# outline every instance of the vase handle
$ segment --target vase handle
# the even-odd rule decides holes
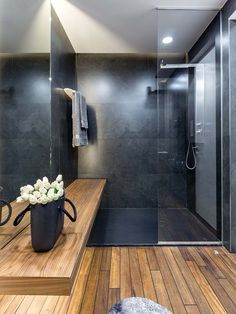
[[[2,222],[0,218],[0,227],[1,226],[5,224],[10,220],[12,213],[12,209],[11,204],[4,200],[0,200],[0,204],[4,204],[3,205],[8,207],[8,215],[4,221],[3,220]]]
[[[26,208],[26,209],[21,212],[15,219],[13,223],[14,226],[20,225],[19,224],[23,219],[26,213],[31,210],[30,205]]]
[[[75,222],[77,218],[77,213],[76,208],[72,201],[66,198],[65,197],[65,202],[68,202],[71,206],[73,210],[74,216],[73,218],[71,215],[65,210],[67,209],[62,208],[62,210],[67,217],[73,222]]]

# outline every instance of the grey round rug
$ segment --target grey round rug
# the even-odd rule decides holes
[[[137,297],[132,297],[130,298],[124,299],[118,302],[117,304],[113,305],[108,314],[150,314],[174,314],[162,306],[148,299]]]

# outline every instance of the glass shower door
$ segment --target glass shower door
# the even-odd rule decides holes
[[[157,152],[160,177],[158,184],[159,244],[172,243],[184,244],[188,242],[198,244],[206,243],[218,244],[221,236],[220,167],[220,129],[221,125],[220,113],[221,107],[219,94],[220,70],[220,49],[217,41],[219,21],[216,11],[174,10],[158,10],[157,16],[158,22],[157,86],[158,110],[158,143]],[[190,34],[186,28],[186,21],[192,21],[191,28],[195,25],[196,29],[192,29]],[[207,28],[214,17],[216,26],[214,30]],[[214,40],[206,41],[209,32]],[[198,21],[202,19],[202,29],[199,25]]]

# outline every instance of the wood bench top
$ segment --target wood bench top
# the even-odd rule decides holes
[[[50,252],[38,253],[34,252],[31,245],[30,226],[27,227],[10,242],[0,251],[0,294],[49,295],[69,295],[71,291],[79,266],[94,220],[99,206],[102,194],[106,181],[105,179],[76,179],[66,190],[66,197],[70,199],[75,205],[78,211],[78,219],[74,224],[66,218],[62,235],[59,238],[54,248]]]

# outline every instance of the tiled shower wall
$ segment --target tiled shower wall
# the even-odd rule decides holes
[[[80,178],[104,177],[108,179],[107,187],[101,203],[101,208],[147,208],[167,207],[182,208],[186,206],[186,173],[183,169],[183,164],[185,153],[185,139],[186,109],[182,102],[177,102],[172,100],[167,103],[157,104],[156,77],[157,60],[155,55],[121,54],[77,54],[77,66],[78,88],[86,97],[89,107],[89,138],[90,146],[79,148],[78,169]]]

